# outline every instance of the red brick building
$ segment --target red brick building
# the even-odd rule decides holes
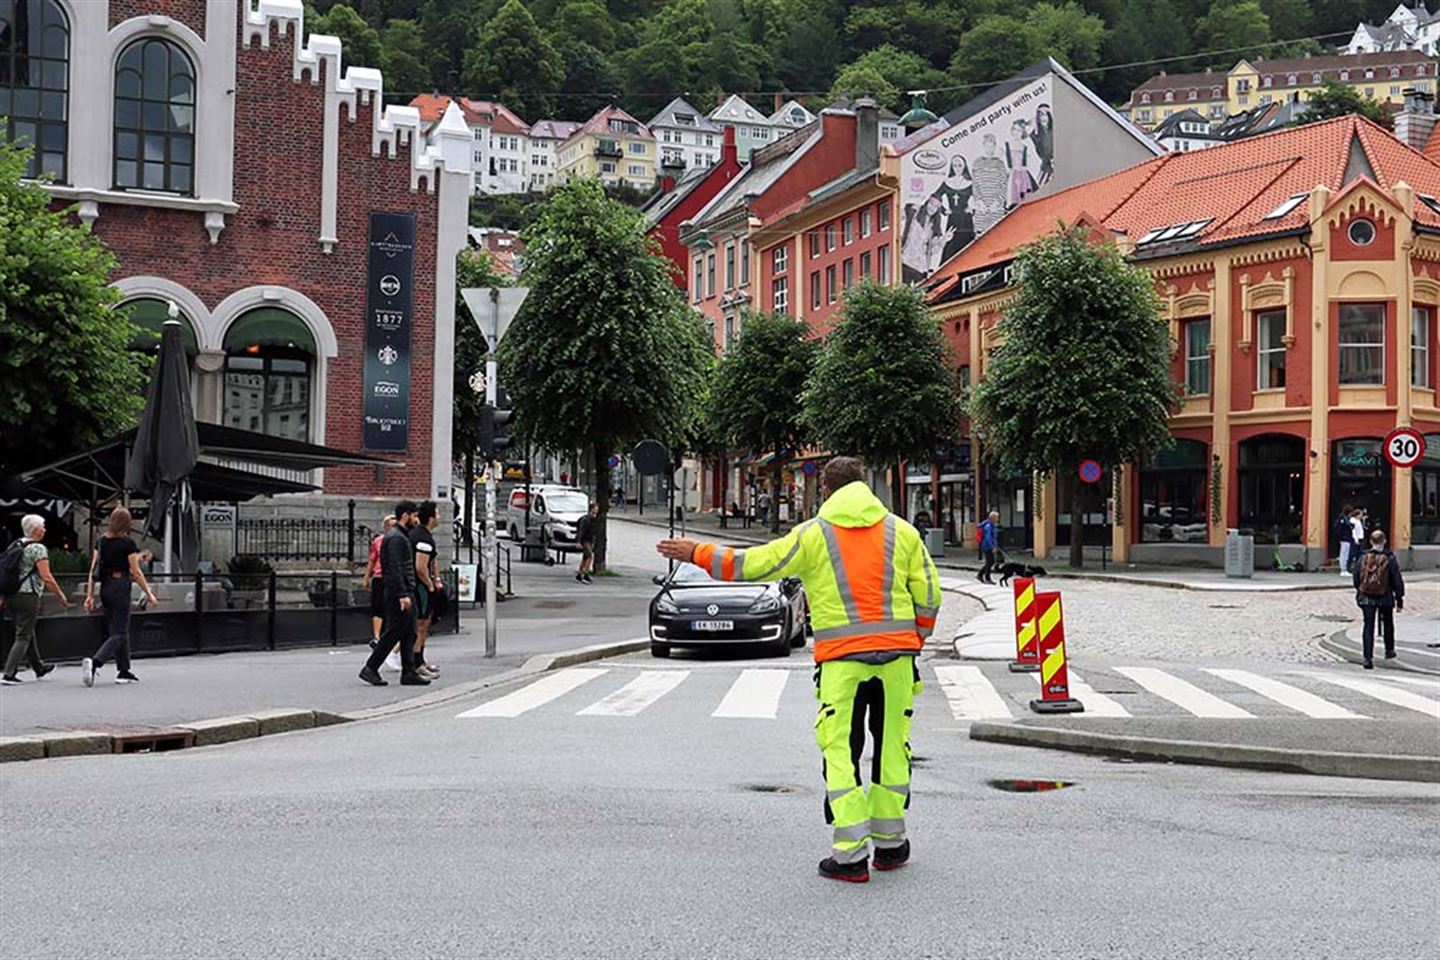
[[[738,160],[733,127],[723,130],[720,158],[715,165],[691,167],[677,180],[662,178],[662,190],[646,204],[643,211],[650,226],[648,234],[658,242],[662,254],[672,262],[672,274],[682,293],[690,293],[688,249],[680,239],[681,225],[691,219],[737,176],[742,169]]]
[[[1367,508],[1373,525],[1385,529],[1404,564],[1440,566],[1440,412],[1436,400],[1440,371],[1436,321],[1440,295],[1440,166],[1370,122],[1350,117],[1270,134],[1194,153],[1169,154],[1101,179],[1025,203],[935,274],[929,297],[961,361],[983,378],[987,355],[1000,343],[997,322],[1017,294],[1010,267],[1021,247],[1061,223],[1089,224],[1154,275],[1175,346],[1172,370],[1185,396],[1171,420],[1177,446],[1115,472],[1113,545],[1117,558],[1218,563],[1227,528],[1253,529],[1258,542],[1257,563],[1268,565],[1274,551],[1313,570],[1338,553],[1332,523],[1343,504]],[[1066,543],[1076,482],[1066,474],[1041,482],[1028,476],[1000,476],[985,468],[983,443],[972,439],[974,461],[983,465],[976,512],[999,509],[1014,547],[1025,541],[1041,554]],[[1414,469],[1392,469],[1380,445],[1391,429],[1412,425],[1428,438],[1429,454]]]
[[[296,475],[338,497],[449,496],[455,254],[466,244],[466,198],[470,191],[470,135],[458,114],[441,123],[427,143],[416,109],[383,106],[380,71],[346,64],[338,39],[305,35],[301,0],[16,0],[15,16],[40,27],[16,48],[21,68],[0,79],[0,93],[8,93],[9,134],[37,142],[36,171],[52,175],[47,188],[107,243],[119,260],[113,280],[138,323],[157,326],[172,301],[186,325],[197,415],[204,420],[349,450],[380,452],[396,461],[393,468],[335,468]],[[390,339],[377,351],[376,324]],[[395,300],[375,301],[374,283]]]

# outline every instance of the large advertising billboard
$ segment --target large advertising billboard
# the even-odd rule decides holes
[[[901,195],[903,222],[901,259],[906,282],[917,282],[938,268],[1054,176],[1054,144],[1053,77],[1047,75],[991,104],[970,117],[949,126],[903,154]]]

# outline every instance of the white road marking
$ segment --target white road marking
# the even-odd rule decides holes
[[[1128,677],[1152,693],[1178,706],[1195,716],[1205,718],[1253,718],[1252,714],[1189,683],[1159,669],[1140,667],[1116,667],[1115,671]]]
[[[992,719],[1008,719],[1013,716],[1008,706],[977,666],[935,666],[934,671],[954,717],[959,720]]]
[[[774,719],[787,681],[792,671],[776,669],[745,669],[734,681],[719,706],[710,716],[725,718],[749,718]]]
[[[1371,680],[1341,676],[1337,676],[1316,672],[1305,675],[1356,691],[1379,700],[1440,719],[1440,702],[1420,696],[1409,691]]]
[[[607,669],[579,668],[569,668],[545,676],[514,692],[459,714],[456,718],[501,717],[516,717],[554,700],[609,671]]]
[[[1118,717],[1130,717],[1131,715],[1121,704],[1109,697],[1096,691],[1073,671],[1067,671],[1071,697],[1080,700],[1084,706],[1084,712],[1075,716]],[[1039,681],[1041,676],[1038,672],[1032,675]]]
[[[1389,681],[1409,684],[1424,687],[1435,690],[1440,690],[1440,680],[1434,680],[1406,675],[1399,675],[1387,671],[1376,678]]]
[[[648,671],[640,673],[634,680],[591,705],[577,712],[581,716],[634,716],[675,688],[690,674],[690,670],[671,670],[667,671]]]
[[[1271,678],[1236,669],[1207,668],[1206,672],[1252,690],[1275,702],[1313,718],[1334,719],[1368,719],[1360,715],[1301,689]]]

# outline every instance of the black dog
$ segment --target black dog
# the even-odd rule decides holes
[[[1013,576],[1032,577],[1043,576],[1047,574],[1046,569],[1040,566],[1032,566],[1011,562],[1006,562],[999,568],[1000,578],[999,584],[1003,586],[1007,585]]]

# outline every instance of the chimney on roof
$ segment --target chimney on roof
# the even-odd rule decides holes
[[[778,112],[782,106],[784,102],[782,93],[778,91],[774,93],[773,100],[773,112]]]
[[[723,91],[716,91],[715,97],[716,107],[720,106],[724,103],[725,95]]]
[[[1434,111],[1434,99],[1432,95],[1411,88],[1404,91],[1404,101],[1403,108],[1394,118],[1394,132],[1396,137],[1414,149],[1423,151],[1436,127],[1437,118]]]
[[[855,170],[860,171],[872,169],[878,165],[879,150],[878,108],[875,100],[868,98],[862,98],[853,103],[856,115],[855,140]]]
[[[1212,74],[1212,68],[1208,66],[1207,66],[1204,71],[1205,74],[1208,75]]]
[[[734,126],[724,126],[722,130],[722,142],[720,163],[727,164],[738,161],[738,154],[736,142],[736,134]]]
[[[1166,76],[1167,72],[1163,69],[1161,70],[1160,70],[1158,75],[1162,77]]]

